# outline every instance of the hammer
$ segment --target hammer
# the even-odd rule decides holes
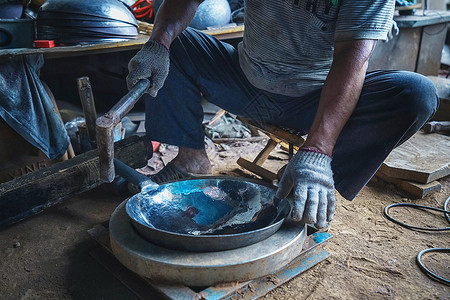
[[[445,133],[450,133],[450,121],[433,121],[431,122],[427,122],[424,126],[423,128],[424,132],[429,133],[442,133],[447,134]]]
[[[114,150],[113,131],[115,127],[122,119],[134,106],[137,102],[146,92],[150,85],[150,81],[146,79],[142,79],[131,88],[128,93],[119,100],[107,113],[96,120],[96,135],[100,167],[100,180],[110,183],[115,179],[114,161]]]

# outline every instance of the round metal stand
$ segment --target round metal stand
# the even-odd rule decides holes
[[[249,246],[231,250],[212,252],[191,252],[168,249],[152,244],[140,236],[133,228],[125,209],[126,200],[116,208],[110,219],[109,228],[112,251],[118,260],[129,269],[142,276],[156,281],[183,284],[189,286],[207,286],[225,282],[250,280],[270,274],[282,268],[299,255],[306,238],[306,226],[300,227],[294,224],[284,223],[280,230],[265,240]]]

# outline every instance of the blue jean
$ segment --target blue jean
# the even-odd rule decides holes
[[[69,137],[59,114],[56,110],[51,98],[39,78],[39,72],[44,63],[43,55],[28,55],[26,56],[19,56],[9,59],[3,59],[0,63],[1,67],[0,72],[0,116],[6,123],[31,144],[40,150],[50,159],[55,159],[61,157],[67,149],[69,144]]]
[[[202,127],[203,113],[201,104],[202,96],[212,103],[234,114],[244,116],[261,123],[266,123],[291,128],[307,134],[315,116],[321,93],[321,88],[299,97],[291,97],[274,94],[256,88],[249,83],[239,66],[238,53],[234,47],[188,27],[171,45],[171,62],[169,74],[164,86],[155,99],[146,100],[146,131],[153,140],[188,148],[200,149],[204,147],[204,132]],[[346,199],[352,200],[372,177],[390,152],[417,132],[435,112],[439,103],[436,88],[428,78],[416,73],[404,71],[376,71],[367,74],[357,106],[341,133],[334,148],[332,166],[336,190]]]

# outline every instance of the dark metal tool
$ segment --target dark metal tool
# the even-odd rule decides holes
[[[423,130],[427,133],[446,133],[446,134],[450,133],[450,121],[430,121],[432,122],[428,122],[424,125]]]
[[[115,104],[111,110],[101,117],[96,120],[96,133],[97,145],[99,153],[100,173],[100,179],[105,182],[113,182],[115,175],[113,159],[114,161],[114,150],[113,131],[115,127],[122,119],[134,106],[137,102],[145,93],[150,86],[150,82],[146,79],[142,79],[124,96]]]

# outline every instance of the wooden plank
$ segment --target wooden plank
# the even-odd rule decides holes
[[[202,32],[218,37],[229,34],[235,33],[242,34],[244,30],[244,25],[238,25],[234,26],[224,26],[217,28],[205,30],[202,30]]]
[[[393,184],[397,187],[411,195],[417,198],[422,198],[431,193],[435,192],[439,192],[441,189],[441,185],[439,182],[435,181],[429,183],[423,184],[405,180],[390,177],[386,175],[383,172],[379,171],[376,174],[376,176],[385,181]]]
[[[10,225],[42,211],[46,208],[62,201],[76,194],[87,191],[101,184],[99,177],[99,166],[97,150],[92,150],[65,161],[59,162],[50,166],[30,173],[7,182],[0,185],[0,228]],[[117,158],[135,168],[146,166],[148,158],[151,154],[151,143],[147,137],[133,136],[115,143],[115,153]]]
[[[294,131],[290,131],[286,129],[276,126],[269,124],[259,125],[252,121],[244,117],[238,116],[238,120],[242,122],[247,125],[253,126],[267,135],[272,139],[278,143],[282,142],[281,141],[294,144],[294,145],[301,146],[304,142],[304,140],[300,134],[300,133]]]
[[[447,23],[442,23],[438,24],[432,25],[427,26],[422,29],[422,35],[419,54],[416,67],[416,72],[425,75],[438,75],[440,67],[441,62],[442,50],[445,42],[447,31]]]
[[[212,35],[219,39],[239,38],[243,36],[244,25],[237,25],[232,23],[221,26],[211,28],[204,30],[200,30],[207,34]],[[138,21],[138,27],[139,33],[145,34],[150,36],[152,32],[153,28],[153,24],[141,21]]]
[[[397,148],[392,151],[380,168],[381,172],[390,177],[412,181],[420,183],[429,183],[446,176],[450,175],[450,136],[433,133],[429,134],[419,131],[414,136]]]
[[[20,55],[43,54],[45,58],[49,58],[66,57],[111,52],[131,50],[138,49],[148,40],[148,36],[144,35],[140,35],[135,39],[122,42],[117,42],[101,43],[70,46],[61,46],[50,48],[22,48],[4,49],[0,50],[0,56],[16,56]]]
[[[277,146],[277,142],[271,139],[270,138],[266,145],[257,156],[254,160],[253,163],[257,165],[262,166],[262,165],[264,162],[269,156],[271,151]]]
[[[276,174],[260,166],[256,165],[256,164],[241,157],[237,160],[237,164],[243,168],[255,174],[260,176],[264,179],[271,181],[276,180],[278,179]]]
[[[400,32],[404,28],[422,27],[423,26],[432,25],[442,23],[446,23],[450,21],[450,11],[445,11],[427,10],[425,15],[423,14],[423,10],[417,10],[414,15],[397,15],[393,18],[397,23],[397,24],[400,29]]]
[[[0,57],[5,56],[9,56],[9,57],[22,55],[43,54],[45,58],[73,57],[74,56],[87,55],[120,51],[135,50],[140,49],[144,43],[148,41],[149,36],[147,35],[151,34],[151,29],[149,29],[143,34],[139,34],[136,39],[120,42],[99,43],[82,45],[68,46],[59,46],[51,48],[24,48],[2,49],[0,51]],[[219,40],[242,37],[244,28],[243,26],[236,26],[236,27],[212,30],[204,30],[203,32],[214,36]],[[140,25],[142,30],[142,25]]]
[[[398,70],[415,71],[417,58],[419,54],[419,48],[422,28],[401,28],[399,35],[394,38],[390,41],[386,43],[378,42],[374,51],[369,61],[368,71],[381,70],[379,69],[390,70]],[[408,55],[399,55],[399,53],[405,53],[406,50]]]

